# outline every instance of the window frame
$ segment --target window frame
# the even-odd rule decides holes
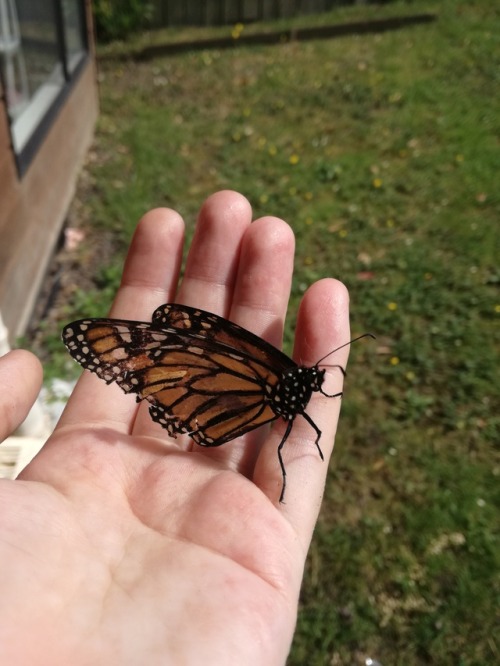
[[[29,137],[20,150],[17,150],[14,142],[12,125],[15,121],[10,117],[6,96],[6,87],[4,77],[3,68],[0,67],[0,78],[4,92],[4,101],[9,128],[11,148],[14,158],[19,178],[22,178],[30,166],[49,132],[87,65],[91,55],[90,50],[85,0],[76,0],[81,35],[82,55],[78,63],[72,70],[69,66],[64,17],[63,10],[63,0],[52,0],[54,7],[56,45],[58,59],[62,72],[63,82],[61,87],[48,107],[32,130]]]

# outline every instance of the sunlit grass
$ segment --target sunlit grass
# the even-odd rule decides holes
[[[292,322],[301,294],[314,280],[331,274],[345,281],[351,292],[353,334],[371,330],[378,341],[353,346],[340,430],[322,512],[307,567],[295,644],[289,664],[361,664],[368,655],[386,664],[487,664],[498,660],[494,624],[499,547],[493,527],[498,495],[500,466],[493,447],[500,440],[498,386],[499,251],[498,112],[494,91],[498,84],[498,10],[494,2],[448,2],[393,4],[377,12],[437,11],[436,23],[384,34],[219,51],[196,51],[143,63],[106,61],[100,68],[102,113],[78,211],[93,239],[111,232],[124,248],[141,213],[154,206],[167,205],[182,211],[191,231],[197,208],[208,194],[225,187],[242,191],[251,201],[256,215],[275,214],[289,221],[297,237],[296,271],[291,300]],[[99,272],[96,291],[77,291],[66,318],[104,314],[119,277],[121,253]],[[342,20],[374,8],[342,9]],[[289,350],[293,326],[288,326],[285,342]]]

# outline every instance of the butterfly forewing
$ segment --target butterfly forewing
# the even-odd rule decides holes
[[[171,330],[187,334],[191,340],[204,340],[207,345],[215,344],[219,350],[227,350],[237,357],[249,360],[255,360],[266,366],[275,373],[280,373],[287,369],[296,365],[292,360],[278,349],[247,330],[219,316],[196,309],[174,304],[165,304],[157,309],[153,314],[153,327],[158,326],[160,330]]]

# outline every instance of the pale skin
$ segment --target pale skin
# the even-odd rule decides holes
[[[322,431],[320,443],[326,462],[319,458],[313,429],[299,415],[283,451],[287,474],[286,502],[280,504],[281,476],[276,451],[286,425],[282,420],[217,448],[201,448],[185,438],[172,439],[149,417],[147,407],[86,371],[79,381],[59,423],[46,445],[16,481],[0,480],[0,662],[3,666],[158,665],[284,665],[293,635],[304,564],[320,505],[340,409],[340,399],[314,394],[306,411]],[[294,240],[290,226],[276,217],[253,220],[248,200],[235,192],[223,191],[207,199],[200,212],[183,279],[179,282],[184,225],[177,212],[156,208],[139,222],[124,268],[122,282],[110,312],[111,317],[147,321],[156,307],[170,301],[203,308],[228,318],[280,347],[293,270]],[[307,366],[350,339],[347,289],[338,281],[325,278],[310,287],[303,298],[297,322],[294,359]],[[39,390],[42,375],[39,362],[29,352],[15,351],[0,359],[0,435],[4,438],[21,422]],[[342,372],[328,367],[325,390],[332,394],[342,390]],[[329,358],[328,363],[347,365],[348,346]]]

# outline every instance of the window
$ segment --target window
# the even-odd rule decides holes
[[[36,0],[0,0],[0,60],[3,85],[11,129],[12,142],[20,167],[28,163],[76,77],[87,54],[84,4],[82,0],[54,0],[43,2]]]
[[[84,16],[81,5],[76,1],[67,0],[62,3],[65,44],[65,50],[67,66],[70,73],[74,72],[85,54],[86,48],[84,41],[85,27],[84,20]]]

